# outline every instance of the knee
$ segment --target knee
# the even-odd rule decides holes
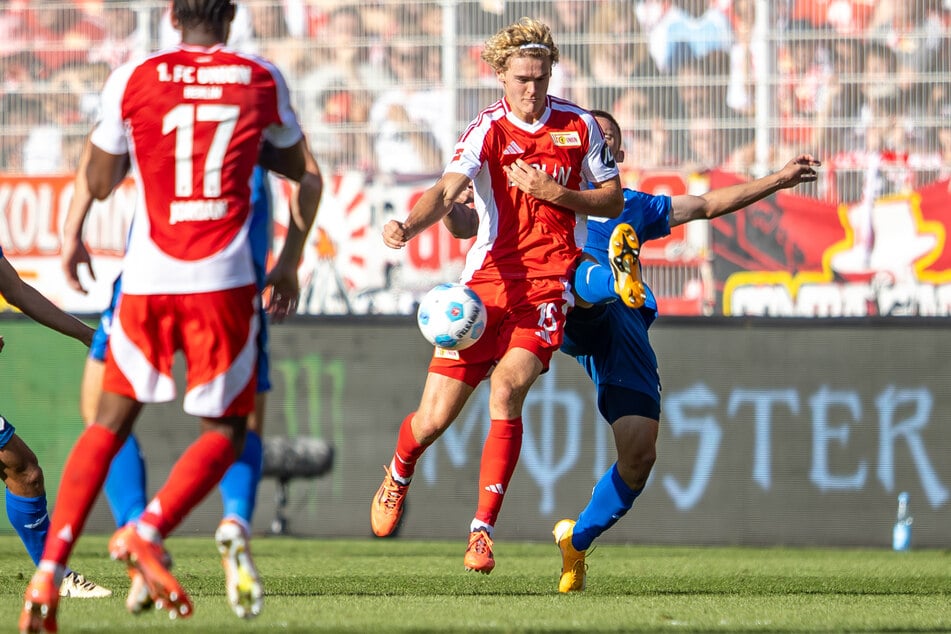
[[[656,450],[653,444],[638,447],[637,451],[631,451],[618,455],[618,471],[622,478],[629,487],[634,490],[642,489],[645,485],[656,460]]]
[[[448,427],[451,421],[447,421],[440,417],[427,413],[417,412],[414,417],[412,424],[413,435],[416,441],[422,445],[427,446],[435,442]]]
[[[506,409],[512,400],[514,392],[511,385],[502,383],[493,383],[491,387],[489,400],[490,408],[495,409],[503,408]]]
[[[43,471],[37,461],[28,461],[23,463],[13,470],[8,470],[6,477],[6,482],[7,488],[14,494],[23,497],[37,497],[45,494],[45,484]]]
[[[500,380],[492,383],[491,387],[489,400],[490,412],[494,412],[499,414],[505,418],[509,418],[519,415],[522,403],[529,387],[507,381]]]

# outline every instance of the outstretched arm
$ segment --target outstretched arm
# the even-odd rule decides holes
[[[433,186],[426,190],[416,203],[405,221],[391,220],[384,225],[382,235],[385,245],[394,249],[403,248],[410,240],[430,226],[442,219],[451,211],[455,202],[465,191],[470,182],[468,177],[459,173],[448,172],[444,174]]]
[[[30,318],[45,326],[76,339],[89,346],[91,343],[94,330],[76,318],[62,311],[32,286],[22,280],[10,263],[4,258],[0,258],[0,292],[7,302],[19,309]]]
[[[779,171],[752,181],[715,189],[701,196],[687,195],[680,195],[672,197],[672,208],[670,220],[671,227],[700,219],[711,219],[737,211],[782,189],[790,188],[802,183],[815,181],[817,177],[816,168],[822,164],[811,155],[803,154],[791,160]]]

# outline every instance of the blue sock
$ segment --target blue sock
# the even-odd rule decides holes
[[[611,268],[595,262],[585,260],[578,265],[574,277],[574,289],[578,296],[585,301],[592,304],[602,304],[619,299],[615,291],[615,281]]]
[[[5,500],[7,515],[14,529],[19,536],[34,564],[38,565],[42,555],[50,523],[47,507],[47,502],[45,494],[37,497],[23,497],[13,494],[7,488]]]
[[[631,490],[621,477],[615,463],[602,477],[595,486],[590,501],[578,518],[572,533],[572,546],[579,551],[587,550],[596,538],[616,523],[632,506],[640,491]]]
[[[256,432],[248,431],[245,440],[244,448],[240,457],[229,468],[222,479],[219,486],[224,510],[224,517],[239,517],[250,526],[255,506],[257,489],[263,465],[263,449],[261,437]]]
[[[131,434],[112,461],[104,486],[105,494],[116,523],[120,527],[137,519],[143,513],[148,501],[146,497],[146,467],[136,438]]]

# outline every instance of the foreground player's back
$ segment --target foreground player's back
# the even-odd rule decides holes
[[[281,122],[275,76],[270,66],[258,58],[242,56],[220,46],[209,49],[182,46],[146,59],[131,72],[121,103],[122,119],[129,122],[133,159],[147,188],[144,193],[155,232],[174,234],[175,239],[164,245],[180,256],[191,247],[181,241],[181,227],[171,228],[178,223],[226,220],[206,226],[214,229],[213,235],[201,238],[210,243],[221,240],[222,223],[230,234],[242,223],[248,208],[250,175],[256,162],[263,131],[269,126]]]
[[[248,219],[251,175],[264,137],[282,147],[289,144],[284,135],[300,135],[282,76],[270,63],[258,57],[239,54],[219,44],[208,48],[182,44],[154,55],[112,75],[103,96],[104,125],[113,127],[93,132],[96,144],[108,151],[129,152],[137,175],[141,208],[148,212],[133,224],[124,282],[128,293],[144,286],[154,290],[158,275],[167,283],[171,279],[193,280],[186,263],[202,261],[206,280],[209,265],[220,264],[212,277],[226,277],[224,288],[254,280],[248,274],[244,246],[229,249],[241,241]],[[137,270],[137,262],[153,261],[148,269]],[[169,266],[153,267],[157,256]],[[180,264],[184,276],[176,276],[173,269]],[[168,292],[185,290],[168,286]],[[125,122],[122,130],[115,121]],[[115,108],[110,118],[107,108]]]

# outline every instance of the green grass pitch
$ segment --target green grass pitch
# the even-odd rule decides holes
[[[173,537],[167,544],[175,559],[175,571],[196,605],[192,619],[171,621],[164,614],[128,615],[122,606],[128,581],[123,568],[106,556],[106,536],[85,536],[70,561],[74,568],[117,592],[112,599],[62,601],[59,611],[60,632],[188,632],[240,634],[246,632],[811,632],[951,632],[951,552],[939,550],[896,553],[883,549],[832,549],[598,546],[589,554],[588,590],[564,597],[556,591],[560,557],[554,544],[496,543],[497,567],[491,576],[463,572],[462,560],[465,542],[351,539],[328,540],[258,537],[253,550],[267,587],[264,614],[251,621],[239,621],[226,605],[221,567],[211,537]],[[0,599],[6,624],[0,631],[14,631],[31,565],[15,536],[0,536]]]

